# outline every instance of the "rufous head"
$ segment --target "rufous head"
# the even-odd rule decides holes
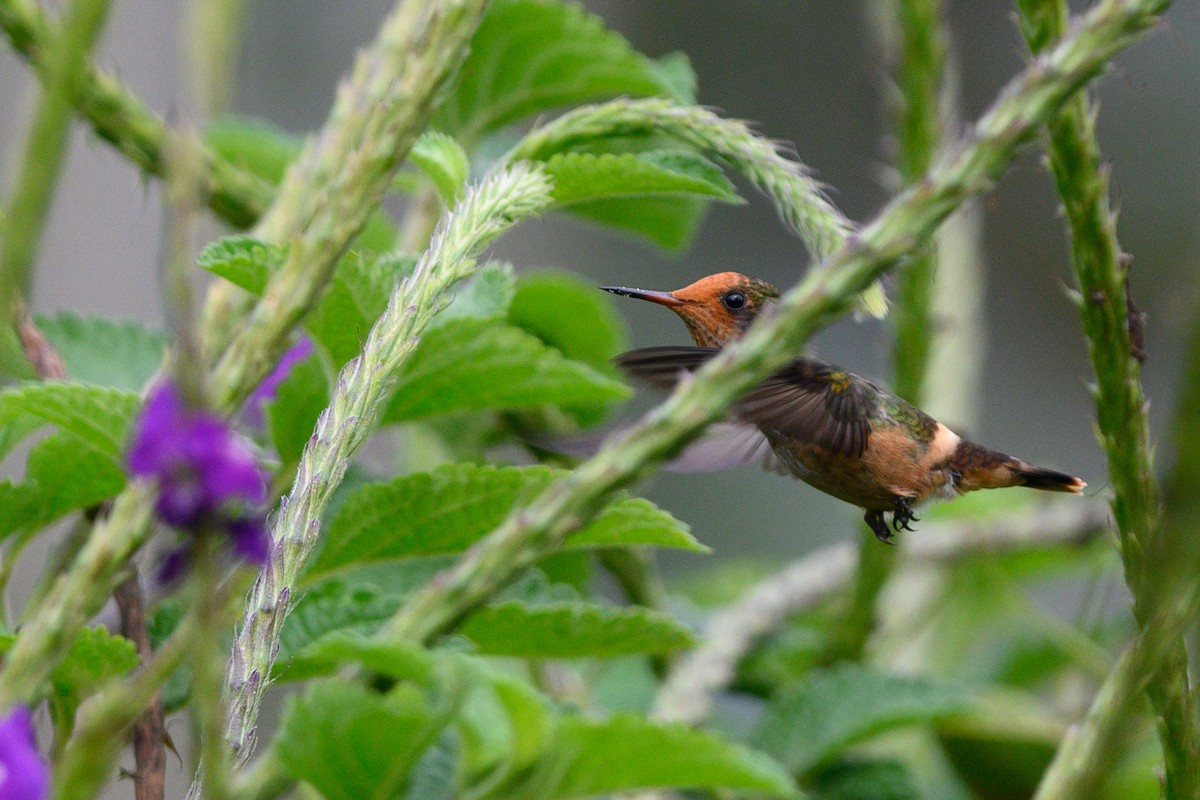
[[[707,276],[681,289],[668,292],[606,286],[599,288],[616,294],[646,300],[668,307],[684,321],[697,346],[720,347],[745,333],[751,322],[780,296],[780,292],[770,283],[735,272],[724,272]]]

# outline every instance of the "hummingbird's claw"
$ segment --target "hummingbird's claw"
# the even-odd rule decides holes
[[[895,499],[892,523],[893,527],[897,532],[901,530],[911,531],[915,530],[908,524],[911,522],[918,522],[921,520],[914,515],[911,504],[911,498],[901,496]]]
[[[890,545],[894,544],[894,533],[888,527],[883,517],[883,512],[875,510],[873,511],[867,511],[864,517],[865,520],[872,530],[876,538],[883,543]]]

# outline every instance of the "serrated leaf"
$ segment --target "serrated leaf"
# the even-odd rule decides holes
[[[621,608],[578,602],[531,605],[516,601],[508,601],[485,607],[471,614],[457,632],[473,641],[481,652],[492,655],[538,658],[605,658],[638,653],[665,653],[691,646],[695,641],[693,635],[670,615],[643,608]]]
[[[397,280],[411,271],[414,261],[407,257],[386,256],[377,258],[364,256],[352,252],[339,261],[328,291],[304,323],[306,328],[331,356],[333,363],[339,367],[358,354],[375,320],[384,311]]]
[[[246,235],[233,235],[221,238],[205,246],[198,255],[197,264],[200,268],[225,279],[253,294],[261,294],[270,275],[280,267],[285,256],[284,248]]]
[[[560,107],[618,96],[674,95],[679,86],[678,76],[664,76],[651,60],[636,52],[622,36],[605,29],[602,21],[574,4],[539,0],[503,0],[491,3],[471,42],[470,53],[459,74],[458,81],[435,116],[436,127],[450,132],[470,147],[487,133],[520,118]]]
[[[119,322],[98,317],[82,317],[63,312],[52,316],[38,316],[37,326],[63,358],[71,382],[140,392],[162,364],[167,345],[166,339],[162,332],[146,328],[134,322]]]
[[[287,617],[280,632],[278,650],[273,679],[299,680],[322,673],[326,662],[319,656],[310,659],[310,650],[330,635],[371,636],[396,611],[401,601],[400,594],[385,594],[370,586],[352,585],[335,580],[307,593]]]
[[[325,534],[325,545],[306,574],[305,581],[314,582],[342,570],[372,563],[422,556],[451,554],[463,551],[502,522],[519,499],[530,498],[550,484],[558,473],[545,467],[504,467],[452,464],[433,471],[401,477],[390,482],[364,486],[349,496]],[[588,524],[568,537],[564,548],[647,545],[702,550],[683,524],[642,499],[621,499],[610,505]]]
[[[292,366],[288,375],[277,388],[274,399],[266,403],[266,414],[273,443],[280,458],[285,464],[297,462],[305,446],[312,435],[317,419],[328,403],[330,396],[329,382],[320,359],[315,354]]]
[[[546,344],[557,349],[568,358],[582,362],[603,371],[611,369],[611,359],[627,348],[627,335],[622,319],[594,285],[574,275],[560,272],[544,272],[522,275],[518,281],[508,309],[508,318],[511,323],[533,334]]]
[[[448,206],[452,206],[459,192],[463,189],[469,174],[469,159],[462,147],[449,135],[436,131],[429,131],[418,137],[407,158],[414,164],[430,179],[444,202]]]
[[[111,634],[103,627],[81,629],[76,637],[65,659],[55,667],[51,675],[53,689],[52,712],[58,726],[69,726],[78,705],[104,683],[133,669],[139,661],[134,643],[123,637]]]
[[[75,435],[100,452],[119,463],[132,420],[140,404],[138,395],[131,392],[72,383],[52,382],[39,382],[19,385],[0,392],[0,427],[17,421],[21,416],[30,415],[58,426],[62,430]]]
[[[659,79],[667,89],[668,96],[680,105],[694,105],[697,101],[697,76],[687,54],[678,50],[664,55],[651,62]]]
[[[461,282],[453,288],[450,302],[438,312],[430,322],[430,328],[437,327],[458,319],[495,319],[503,317],[508,311],[514,292],[514,282],[512,265],[501,262],[491,262],[483,267],[471,278]]]
[[[525,790],[536,786],[539,797],[572,798],[652,788],[740,789],[765,793],[772,796],[789,797],[796,794],[794,783],[781,767],[765,755],[726,741],[714,734],[678,724],[656,723],[635,715],[617,715],[601,721],[575,716],[562,718],[549,747],[526,783],[514,787],[504,796],[513,798],[528,796]]]
[[[413,770],[404,800],[454,800],[457,796],[458,761],[459,747],[453,731],[446,730],[437,740],[420,758]]]
[[[543,166],[554,182],[553,197],[559,207],[603,199],[618,199],[649,196],[698,196],[730,203],[743,203],[734,186],[716,165],[694,152],[662,150],[637,153],[597,154],[578,152],[556,153]]]
[[[307,666],[315,672],[331,670],[344,663],[353,663],[366,668],[373,673],[394,679],[410,681],[425,685],[432,680],[434,668],[434,656],[423,646],[411,640],[370,638],[361,634],[343,629],[323,637],[305,650],[304,657]]]
[[[948,717],[969,710],[970,702],[962,689],[924,677],[883,673],[860,665],[851,664],[812,674],[808,680],[772,699],[750,743],[777,759],[795,774],[804,773],[826,762],[848,746],[882,731],[901,726]]]
[[[303,144],[299,137],[286,134],[263,120],[235,117],[226,117],[215,120],[208,125],[205,132],[205,142],[222,158],[274,184],[281,182],[288,165],[300,154]]]
[[[399,374],[392,399],[384,415],[384,422],[394,422],[465,410],[512,410],[548,405],[575,406],[617,402],[628,396],[629,390],[623,383],[600,373],[586,365],[569,359],[518,328],[494,321],[463,319],[427,331]]]
[[[73,510],[89,508],[118,493],[124,488],[126,481],[125,473],[110,457],[81,443],[74,435],[60,432],[48,436],[37,443],[30,452],[27,464],[27,480],[36,487],[37,505],[36,524],[42,526]]]
[[[673,252],[683,251],[690,244],[709,210],[708,202],[688,197],[641,197],[618,200],[605,199],[575,204],[568,209],[572,214],[583,217],[603,226],[615,228]]]
[[[315,683],[303,694],[289,700],[274,747],[281,764],[292,776],[313,786],[328,800],[392,800],[408,780],[409,773],[442,730],[445,719],[415,687],[404,685],[384,695],[354,683],[334,680]]]

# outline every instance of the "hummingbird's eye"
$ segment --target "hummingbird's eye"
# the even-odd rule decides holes
[[[722,296],[722,302],[728,309],[736,311],[742,309],[746,303],[746,298],[745,294],[739,291],[731,291]]]

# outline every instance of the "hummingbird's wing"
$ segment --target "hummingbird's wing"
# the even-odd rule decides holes
[[[841,454],[858,457],[865,451],[870,432],[870,420],[875,413],[876,395],[871,383],[815,359],[798,358],[745,395],[732,409],[735,416],[744,421],[802,442],[811,442]],[[623,370],[660,388],[671,389],[678,380],[681,372],[692,373],[719,351],[715,348],[668,346],[634,350],[617,357],[616,362]]]

